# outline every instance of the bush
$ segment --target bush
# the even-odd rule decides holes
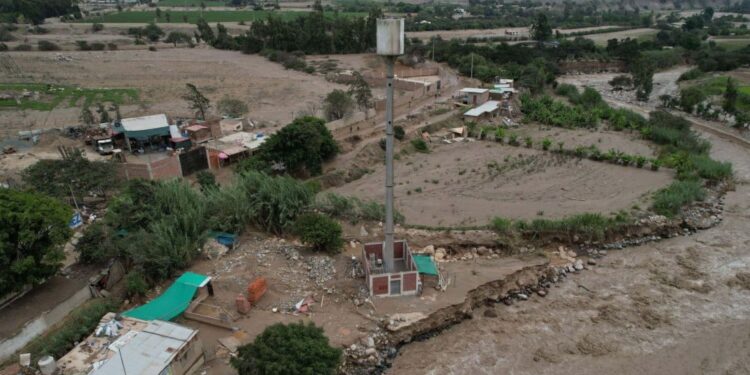
[[[92,26],[92,32],[96,33],[97,32],[101,31],[104,29],[104,25],[100,23],[93,23]]]
[[[30,51],[33,49],[31,45],[27,44],[19,44],[13,49],[16,51]]]
[[[235,118],[242,116],[248,112],[248,105],[244,101],[226,96],[217,102],[217,108],[220,113],[227,116]]]
[[[269,326],[251,343],[239,348],[237,357],[231,359],[231,363],[240,375],[283,374],[334,374],[340,362],[341,350],[330,346],[322,328],[317,327],[312,323],[299,322],[286,325],[279,323]]]
[[[394,137],[398,140],[400,141],[404,139],[405,135],[405,131],[403,127],[400,125],[396,125],[394,128]]]
[[[527,136],[524,140],[527,148],[532,148],[533,146],[533,140],[532,138]]]
[[[90,45],[85,41],[76,41],[75,43],[79,51],[90,51],[91,49]]]
[[[60,47],[56,44],[55,43],[44,40],[40,40],[38,43],[38,50],[41,51],[56,51],[60,50]]]
[[[145,296],[149,288],[147,283],[142,273],[138,271],[131,271],[125,278],[126,290],[126,294],[129,298]]]
[[[411,144],[414,148],[416,151],[420,152],[425,153],[429,152],[429,148],[427,144],[423,139],[419,138],[411,140]]]
[[[203,170],[196,173],[196,179],[199,185],[200,185],[201,191],[205,193],[210,190],[217,189],[218,185],[214,174],[207,170]]]
[[[542,141],[542,149],[546,151],[548,151],[552,144],[552,142],[550,139],[546,138],[545,137]]]
[[[294,224],[294,233],[299,236],[302,242],[310,247],[313,251],[324,252],[331,254],[338,253],[343,245],[341,226],[334,220],[326,216],[315,213],[310,213],[299,216]]]
[[[7,44],[0,42],[0,52],[3,52],[8,51],[8,47]]]
[[[512,222],[508,219],[503,218],[499,217],[495,217],[491,222],[491,226],[492,230],[493,230],[499,234],[503,235],[507,235],[511,233],[513,229]]]
[[[330,193],[321,194],[317,196],[314,204],[315,209],[330,216],[349,221],[354,224],[362,220],[369,221],[385,221],[385,208],[383,204],[373,201],[364,201],[356,197],[348,197],[328,192]],[[398,212],[394,210],[394,221],[397,223],[404,223],[404,217]]]
[[[619,214],[613,218],[606,218],[600,214],[588,213],[583,213],[563,218],[558,220],[540,219],[535,219],[529,223],[524,221],[519,221],[515,223],[516,229],[524,233],[533,237],[537,237],[547,235],[564,235],[570,238],[577,236],[585,240],[603,240],[609,230],[613,230],[622,225],[628,224],[629,220],[627,215]]]
[[[101,221],[97,221],[86,228],[75,249],[79,252],[79,260],[84,263],[101,263],[105,262],[118,254],[118,249],[114,241],[113,235],[107,226]]]
[[[705,155],[691,155],[688,160],[688,163],[684,164],[682,168],[686,168],[685,173],[693,173],[699,177],[703,178],[710,181],[718,181],[731,178],[733,174],[731,163],[716,161]]]
[[[108,43],[107,45],[107,49],[112,51],[114,50],[118,50],[118,48],[117,44],[113,43]]]
[[[495,136],[494,134],[495,141],[499,143],[503,143],[504,141],[505,135],[505,131],[503,128],[499,127],[495,130]]]
[[[96,51],[101,51],[105,50],[106,46],[104,43],[96,42],[95,42],[91,44],[91,50]]]
[[[652,207],[656,213],[670,217],[672,217],[679,213],[683,206],[685,206],[695,201],[702,201],[705,197],[706,193],[701,183],[695,180],[686,180],[684,181],[675,181],[669,186],[656,192],[654,196],[654,201]]]
[[[518,139],[518,135],[514,133],[511,133],[509,136],[508,144],[512,146],[519,146],[520,144],[519,140]]]

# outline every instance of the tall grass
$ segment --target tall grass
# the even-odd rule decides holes
[[[570,216],[560,219],[536,219],[529,221],[520,220],[516,221],[498,217],[494,218],[491,223],[491,228],[500,234],[506,235],[511,234],[515,231],[526,236],[536,238],[553,235],[559,235],[566,236],[570,238],[577,236],[583,240],[604,240],[608,231],[615,230],[620,227],[625,225],[630,224],[630,219],[626,213],[619,213],[613,217],[606,217],[597,213],[584,213]]]
[[[330,192],[316,196],[313,208],[334,217],[354,223],[361,221],[385,221],[385,209],[384,205],[374,201],[365,201],[355,197],[343,196]],[[403,223],[404,219],[403,215],[394,210],[394,221],[397,223]]]
[[[655,212],[668,217],[673,217],[679,213],[682,207],[695,201],[701,201],[705,199],[706,193],[700,181],[694,180],[674,181],[670,186],[658,191],[654,196],[654,201],[652,207]]]

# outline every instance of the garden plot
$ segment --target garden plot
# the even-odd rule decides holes
[[[669,184],[672,179],[667,171],[653,171],[561,156],[550,152],[488,142],[478,141],[445,145],[433,145],[432,153],[403,156],[395,164],[396,208],[406,217],[406,223],[431,226],[486,225],[492,217],[499,216],[515,219],[559,218],[573,214],[588,212],[610,213],[631,208],[634,204],[647,205],[643,200],[652,192]],[[337,193],[377,200],[383,199],[384,168],[379,165],[374,171],[361,179],[334,189]],[[646,146],[630,139],[627,135],[616,133],[603,133],[600,138],[614,149],[631,152],[651,152]],[[588,139],[582,143],[588,145]]]

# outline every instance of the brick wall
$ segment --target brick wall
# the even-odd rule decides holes
[[[163,159],[151,162],[151,175],[152,179],[157,180],[161,180],[173,178],[178,177],[182,177],[181,167],[180,165],[179,158],[175,156],[171,156]]]

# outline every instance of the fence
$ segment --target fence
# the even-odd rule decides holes
[[[195,172],[208,168],[208,157],[205,147],[197,147],[189,151],[179,154],[168,156],[158,160],[141,163],[121,163],[117,172],[119,177],[128,180],[139,178],[153,180],[162,180],[187,176]]]

